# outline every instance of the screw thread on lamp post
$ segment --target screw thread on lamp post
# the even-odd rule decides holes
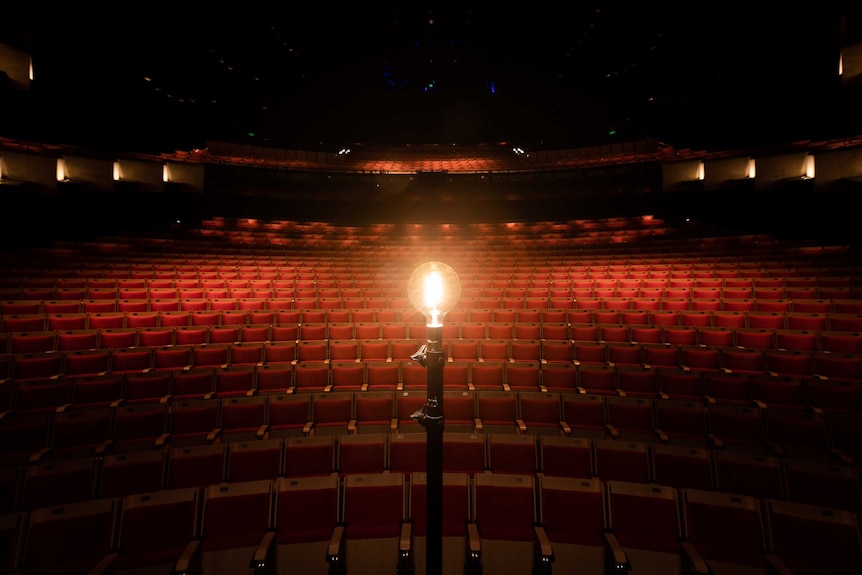
[[[442,575],[442,557],[443,553],[442,532],[443,503],[442,499],[443,475],[443,433],[444,429],[443,406],[443,368],[445,364],[445,355],[442,345],[442,326],[428,326],[427,337],[427,379],[426,430],[427,448],[426,457],[427,472],[426,515],[427,519],[426,558],[426,575]]]

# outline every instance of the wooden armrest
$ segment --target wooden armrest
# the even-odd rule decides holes
[[[103,456],[110,451],[111,451],[114,445],[114,440],[108,440],[104,441],[97,446],[94,451],[94,454],[98,456]]]
[[[823,415],[824,413],[823,409],[819,407],[811,405],[807,405],[806,404],[805,409],[810,412],[819,415]]]
[[[560,421],[560,426],[562,430],[565,435],[570,435],[571,433],[571,428],[567,422],[565,421]]]
[[[251,397],[256,396],[258,392],[257,389],[253,388],[251,388],[245,392],[245,396],[247,397]]]
[[[404,386],[403,382],[400,382],[396,384],[396,390],[399,391],[403,391],[404,387]]]
[[[782,457],[786,455],[786,453],[783,447],[771,441],[766,441],[765,445],[768,451],[779,457]]]
[[[657,428],[653,430],[653,431],[655,435],[662,443],[666,444],[670,442],[670,439],[666,432],[660,429]]]
[[[414,573],[412,538],[412,523],[408,521],[403,521],[401,527],[401,531],[399,541],[399,552],[398,567],[396,573]]]
[[[367,391],[368,391],[369,387],[368,383],[363,383],[360,388],[360,390],[364,392]]]
[[[658,399],[665,400],[670,399],[669,395],[665,392],[661,391],[658,391],[657,394]]]
[[[707,440],[713,448],[720,449],[724,448],[724,444],[722,440],[716,435],[711,433],[707,433],[706,436]]]
[[[48,447],[44,447],[31,454],[28,460],[28,464],[36,464],[41,462],[45,460],[51,452],[52,448]]]
[[[523,420],[519,419],[516,420],[516,425],[518,430],[520,434],[525,434],[527,430],[526,424]]]
[[[102,557],[102,558],[90,571],[88,575],[101,575],[109,573],[111,566],[116,559],[120,553],[112,552],[114,553],[109,553]]]
[[[502,389],[505,391],[511,391],[511,390],[510,386],[506,383],[503,383],[502,385]]]
[[[843,465],[853,465],[855,462],[853,457],[846,453],[841,450],[834,448],[829,448],[828,451],[831,456],[839,463]]]
[[[67,403],[59,406],[55,408],[55,413],[63,413],[71,411],[73,407],[73,403]]]
[[[331,563],[342,560],[342,551],[345,528],[343,525],[336,525],[333,529],[327,549],[327,562]]]
[[[313,429],[314,423],[313,421],[309,421],[304,425],[303,430],[303,434],[305,435],[309,435]]]
[[[717,401],[714,397],[706,395],[703,395],[703,400],[705,404],[713,404],[717,403]]]
[[[631,567],[629,559],[623,547],[613,533],[605,532],[604,535],[606,550],[609,558],[612,563],[608,572],[619,573],[630,571]]]
[[[700,553],[692,543],[688,541],[681,541],[681,548],[690,566],[690,573],[693,575],[709,575],[711,571]]]
[[[159,403],[166,404],[170,403],[172,399],[172,395],[170,394],[165,394],[167,395],[163,396],[159,399]]]
[[[481,539],[479,535],[477,523],[472,522],[467,522],[467,547],[469,555],[474,558],[479,558],[481,551]]]
[[[400,554],[408,553],[412,553],[412,523],[408,521],[404,521],[402,524],[399,539],[399,550]]]
[[[264,568],[266,565],[267,556],[268,556],[272,548],[276,533],[273,529],[266,532],[256,548],[253,554],[250,565],[251,568]]]
[[[752,400],[752,405],[755,407],[762,409],[767,409],[767,404],[761,400],[755,399]]]
[[[110,407],[115,409],[116,408],[120,407],[126,404],[126,400],[125,398],[121,398],[113,401],[110,403]]]
[[[586,395],[586,389],[580,386],[578,386],[577,385],[576,390],[578,394]]]
[[[154,447],[160,448],[167,444],[170,438],[170,433],[167,432],[160,435],[154,442]]]
[[[474,421],[474,427],[476,432],[482,432],[483,430],[483,423],[481,419],[482,418],[475,418]]]
[[[206,438],[207,443],[213,443],[220,437],[222,432],[222,428],[215,428],[210,431]]]
[[[539,390],[542,392],[547,393],[548,391],[547,387],[541,384],[539,386]]]
[[[794,574],[779,557],[771,553],[767,553],[766,556],[768,573],[771,575],[794,575]]]
[[[623,390],[621,389],[617,389],[616,392],[616,396],[621,397],[627,397],[627,393]]]
[[[323,391],[326,393],[328,393],[332,391],[332,384],[328,384],[324,387]]]
[[[261,425],[260,425],[255,435],[257,439],[263,439],[266,435],[269,429],[269,425],[267,424],[263,424]]]
[[[349,434],[356,434],[357,430],[357,420],[355,419],[350,419],[348,423],[347,429]]]
[[[468,391],[475,391],[475,385],[471,382],[466,383]]]
[[[295,386],[291,386],[285,390],[285,393],[291,395],[295,393]]]
[[[542,563],[552,563],[554,560],[554,554],[551,542],[545,530],[542,526],[534,526],[534,530],[538,546],[539,558]]]
[[[198,554],[200,543],[200,539],[196,539],[189,542],[175,565],[175,573],[190,573],[192,563]]]
[[[398,424],[399,420],[397,418],[393,418],[390,422],[390,432],[394,433],[398,431]]]
[[[605,426],[606,430],[611,437],[616,439],[620,437],[620,434],[616,427],[611,424],[605,424]]]

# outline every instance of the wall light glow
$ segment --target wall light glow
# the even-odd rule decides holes
[[[809,154],[805,157],[804,170],[804,178],[809,179],[814,178],[815,174],[815,157]]]

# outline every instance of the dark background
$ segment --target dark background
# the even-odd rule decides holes
[[[201,147],[209,139],[278,147],[335,151],[350,144],[509,143],[529,149],[550,149],[654,138],[676,148],[717,149],[773,145],[803,139],[828,139],[862,133],[858,101],[841,84],[837,72],[840,47],[859,38],[858,9],[822,2],[771,10],[754,3],[630,3],[596,1],[565,4],[434,8],[396,5],[307,3],[203,5],[155,3],[129,6],[14,8],[0,21],[0,42],[31,51],[36,76],[27,95],[2,92],[5,98],[16,99],[18,113],[4,119],[0,135],[54,142],[158,152]]]

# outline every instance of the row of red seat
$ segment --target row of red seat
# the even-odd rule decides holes
[[[849,286],[745,287],[716,286],[700,287],[655,285],[647,286],[614,287],[554,285],[550,287],[508,288],[479,288],[467,283],[461,291],[464,298],[495,298],[516,301],[524,299],[533,300],[569,298],[636,298],[641,297],[706,299],[715,298],[741,299],[746,298],[771,299],[859,299],[858,288]],[[404,289],[398,287],[376,288],[302,287],[288,284],[288,286],[232,287],[203,287],[77,288],[5,288],[0,291],[0,300],[60,300],[164,299],[283,298],[314,298],[333,301],[338,299],[355,300],[404,296]]]
[[[711,327],[862,332],[862,313],[737,310],[732,311],[675,309],[603,309],[495,309],[457,310],[451,312],[444,324],[444,334],[447,339],[469,338],[473,339],[519,337],[517,331],[533,330],[535,334],[529,337],[552,337],[541,335],[544,330],[554,330],[554,339],[595,339],[595,335],[586,338],[575,335],[576,327],[595,330],[602,326],[609,330],[613,326],[632,328],[645,326],[662,327]],[[102,329],[174,327],[181,330],[190,327],[219,327],[230,326],[234,329],[248,329],[252,327],[286,325],[325,326],[325,335],[308,336],[308,338],[391,338],[408,336],[383,335],[384,331],[403,334],[414,332],[410,337],[423,337],[425,320],[417,311],[408,309],[322,310],[192,310],[177,311],[175,307],[171,310],[20,314],[0,316],[0,334],[32,332]],[[341,334],[336,336],[328,335],[330,331]],[[557,332],[555,328],[563,328],[563,332]]]
[[[514,362],[555,363],[573,365],[629,365],[649,367],[674,367],[684,369],[819,377],[862,382],[862,353],[846,353],[820,350],[681,344],[555,340],[514,340],[462,340],[450,342],[445,349],[450,361],[484,363],[486,367]],[[239,342],[192,345],[163,345],[128,347],[108,347],[80,350],[0,354],[0,377],[21,380],[137,371],[254,364],[353,362],[407,360],[419,347],[418,340],[300,340],[296,341]],[[839,338],[843,345],[858,345],[858,338],[846,343]],[[120,334],[134,336],[133,331]]]
[[[11,549],[3,568],[41,573],[59,557],[82,573],[102,564],[118,570],[141,569],[163,564],[171,571],[181,570],[190,559],[206,566],[214,562],[237,572],[247,567],[252,556],[258,566],[271,570],[300,566],[307,572],[325,572],[331,562],[343,562],[350,573],[372,563],[379,572],[407,572],[424,561],[428,502],[427,475],[418,472],[284,477],[151,491],[120,497],[103,497],[69,504],[7,514],[2,529]],[[801,573],[812,564],[826,572],[858,571],[862,562],[859,525],[854,513],[799,502],[653,484],[506,473],[447,474],[440,495],[451,503],[443,510],[445,569],[492,572],[504,565],[529,573],[539,561],[553,562],[556,570],[570,572],[593,560],[597,573],[695,562],[710,570],[712,565],[754,570],[768,564]],[[643,530],[643,517],[650,517],[650,530]]]
[[[741,297],[737,298],[644,297],[515,297],[461,298],[453,312],[466,313],[478,313],[485,310],[496,312],[510,310],[519,312],[557,310],[594,310],[747,311],[811,313],[862,313],[862,299],[820,297],[810,294],[803,298],[783,299]],[[101,300],[73,299],[66,300],[16,299],[0,303],[0,314],[12,317],[19,315],[133,312],[226,311],[276,311],[295,310],[306,312],[381,309],[412,310],[408,298],[397,296],[381,298],[363,297],[359,298],[273,297],[261,297],[244,298],[230,297],[105,299]]]
[[[579,352],[587,342],[607,344],[608,354],[607,361],[618,362],[631,353],[626,348],[656,344],[679,346],[737,347],[756,349],[777,349],[812,352],[816,351],[862,354],[862,335],[861,331],[819,329],[808,325],[806,329],[758,327],[598,324],[523,324],[492,323],[443,326],[453,335],[442,342],[450,358],[461,360],[553,359],[541,351],[542,344],[549,346],[570,341],[575,347],[569,355],[571,359],[580,359]],[[406,359],[409,347],[417,348],[426,337],[426,326],[421,324],[381,323],[357,324],[267,324],[142,327],[111,327],[69,330],[49,330],[0,333],[0,353],[27,354],[59,351],[68,352],[117,348],[202,345],[265,344],[275,342],[328,342],[330,350],[322,359]],[[263,361],[263,350],[257,350],[258,361]]]
[[[319,289],[374,290],[403,288],[408,278],[402,271],[382,278],[367,265],[347,266],[337,269],[318,263],[304,272],[298,272],[253,266],[247,271],[228,270],[220,271],[182,271],[182,266],[166,266],[150,265],[150,271],[116,271],[94,268],[90,262],[82,262],[83,269],[67,269],[69,264],[57,262],[54,267],[27,269],[13,269],[0,282],[0,289],[68,290],[85,289],[95,290],[128,289],[291,289],[310,290]],[[670,271],[667,266],[642,266],[639,271],[633,266],[623,266],[615,271],[583,265],[572,266],[571,271],[559,271],[559,266],[538,264],[528,270],[516,267],[509,270],[499,267],[487,271],[469,264],[459,266],[459,276],[464,284],[474,289],[507,290],[570,288],[604,289],[617,288],[783,288],[822,287],[849,288],[858,284],[857,270],[852,267],[849,262],[837,268],[787,269],[787,264],[762,269],[748,268],[732,263],[729,268],[710,268],[692,271],[690,267]]]
[[[129,444],[117,444],[120,450],[96,455],[83,452],[79,457],[41,461],[0,470],[0,480],[7,486],[0,513],[68,504],[98,497],[118,497],[161,490],[271,479],[386,472],[407,474],[426,471],[426,433],[382,433],[371,431],[357,434],[345,432],[308,436],[272,436],[264,439],[185,444],[167,442],[158,449],[130,449]],[[862,492],[857,469],[827,461],[741,450],[678,445],[629,438],[623,441],[604,437],[546,435],[444,431],[444,473],[506,473],[653,484],[789,500],[857,513],[862,507]],[[129,415],[119,413],[120,424]]]
[[[812,375],[782,376],[764,372],[732,372],[720,370],[691,370],[673,366],[651,367],[624,365],[521,362],[453,362],[446,365],[443,375],[444,392],[474,395],[483,392],[527,393],[576,394],[601,397],[610,396],[685,401],[701,404],[720,403],[759,407],[775,407],[823,413],[859,413],[862,409],[862,380],[830,379]],[[251,397],[268,394],[306,395],[310,393],[363,392],[397,393],[404,396],[424,393],[427,387],[427,370],[413,361],[381,361],[377,362],[331,362],[283,363],[140,370],[92,375],[72,375],[3,381],[1,410],[13,413],[50,412],[66,407],[139,403],[164,403],[169,401],[218,397]],[[552,426],[559,424],[559,417],[549,418]]]
[[[707,489],[728,488],[729,477],[720,485],[712,473],[719,460],[755,467],[760,481],[749,485],[740,477],[735,489],[752,495],[786,497],[782,482],[763,484],[765,478],[777,479],[786,464],[799,471],[819,471],[847,485],[856,485],[856,495],[846,489],[828,505],[858,511],[861,505],[857,469],[862,434],[854,413],[817,413],[794,406],[757,407],[753,405],[562,393],[448,390],[443,397],[446,431],[450,440],[466,445],[450,448],[449,471],[528,473],[662,483]],[[0,437],[5,468],[22,471],[38,464],[45,473],[72,461],[80,462],[106,457],[120,464],[127,459],[157,461],[154,451],[194,449],[218,465],[201,468],[216,480],[223,480],[223,456],[229,451],[273,447],[271,439],[302,438],[324,450],[303,464],[298,457],[277,460],[262,468],[291,475],[421,470],[425,433],[411,416],[427,399],[422,391],[388,391],[275,394],[82,406],[64,409],[20,412],[0,421]],[[675,477],[655,470],[655,456],[688,468]],[[400,459],[413,454],[412,464],[393,461],[393,445],[400,445]],[[597,448],[613,456],[597,463]],[[332,449],[336,435],[344,449]],[[65,497],[63,490],[42,497]],[[836,493],[813,493],[822,497],[835,497]],[[347,444],[355,456],[347,457]],[[184,474],[175,481],[190,480]]]

